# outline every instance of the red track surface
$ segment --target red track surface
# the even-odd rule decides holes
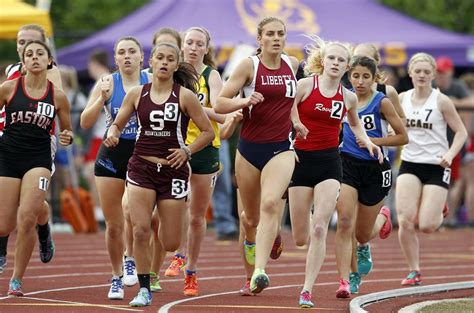
[[[198,276],[201,297],[189,298],[182,295],[183,278],[169,279],[162,276],[161,284],[164,290],[154,294],[153,305],[144,309],[128,307],[128,302],[136,295],[137,287],[126,287],[124,301],[109,301],[107,295],[111,273],[103,233],[92,235],[75,235],[55,234],[56,254],[52,261],[44,266],[39,260],[36,248],[23,282],[24,298],[6,298],[9,279],[12,273],[14,240],[10,241],[7,271],[0,275],[0,312],[46,312],[50,313],[69,312],[161,312],[213,312],[293,312],[298,310],[298,296],[303,283],[306,251],[295,247],[290,232],[284,232],[285,249],[279,260],[269,262],[267,272],[270,277],[270,287],[256,297],[242,297],[236,293],[243,284],[245,276],[240,260],[236,242],[216,242],[210,234],[206,239],[200,257]],[[444,231],[420,236],[423,285],[474,280],[474,231],[465,229]],[[407,275],[408,270],[400,250],[395,229],[391,237],[385,240],[375,239],[372,244],[374,268],[361,287],[360,295],[384,290],[400,288],[400,280]],[[336,300],[335,295],[338,278],[335,265],[334,244],[334,232],[329,232],[327,256],[313,291],[313,298],[318,312],[348,312],[349,300]],[[399,300],[389,300],[376,305],[378,312],[387,312],[400,307]]]

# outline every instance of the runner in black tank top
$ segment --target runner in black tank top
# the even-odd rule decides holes
[[[31,41],[25,45],[22,56],[26,71],[26,76],[14,80],[5,82],[0,87],[0,109],[6,108],[6,122],[4,134],[0,140],[0,193],[2,197],[0,208],[2,215],[0,222],[0,236],[5,236],[15,229],[18,220],[18,228],[16,246],[15,266],[9,288],[8,294],[14,296],[23,296],[22,279],[34,247],[34,235],[36,223],[42,210],[51,175],[51,141],[49,133],[52,122],[57,115],[59,119],[61,129],[59,140],[62,145],[68,145],[72,143],[73,135],[71,129],[69,102],[63,91],[57,88],[46,78],[48,65],[52,62],[51,53],[46,44],[40,41]],[[43,232],[50,233],[46,224],[45,229],[39,231],[40,239]],[[54,247],[49,247],[51,252],[48,261],[54,251]],[[47,239],[52,246],[51,238]]]

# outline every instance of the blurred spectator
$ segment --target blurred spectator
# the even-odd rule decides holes
[[[446,56],[441,56],[436,59],[437,73],[435,81],[435,86],[439,88],[441,92],[450,97],[456,108],[468,131],[472,134],[471,126],[472,112],[460,109],[474,108],[474,97],[470,94],[466,85],[454,76],[455,69],[454,64],[450,58]],[[448,198],[448,204],[452,208],[446,220],[446,224],[456,225],[458,221],[456,217],[462,201],[463,196],[468,196],[465,194],[466,188],[465,174],[461,178],[460,171],[462,155],[466,152],[464,148],[454,159],[451,166],[451,183]],[[448,140],[451,144],[453,137],[453,132],[448,128]],[[473,189],[474,187],[469,188]]]

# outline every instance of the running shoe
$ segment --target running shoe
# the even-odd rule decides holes
[[[4,255],[0,256],[0,273],[4,273],[3,272],[7,264],[7,260],[6,256],[2,256]]]
[[[152,292],[158,292],[162,290],[162,288],[160,285],[160,280],[159,276],[155,273],[154,272],[150,272],[150,288]]]
[[[131,257],[125,256],[123,266],[123,282],[125,286],[133,286],[138,283],[138,278],[137,274],[135,261],[133,257]]]
[[[186,259],[175,255],[171,263],[167,269],[166,268],[165,275],[167,277],[175,277],[179,275],[181,270],[183,269],[186,264]]]
[[[341,278],[339,281],[340,285],[338,290],[336,292],[336,298],[350,298],[350,288],[349,281],[345,280]]]
[[[242,296],[255,296],[256,294],[251,292],[250,285],[250,279],[247,279],[245,284],[239,292]]]
[[[113,300],[123,300],[124,298],[124,286],[121,278],[117,276],[113,276],[112,279],[111,285],[110,289],[108,293],[108,299]]]
[[[390,209],[386,206],[382,206],[379,213],[380,214],[384,215],[386,217],[386,221],[385,222],[381,228],[379,232],[379,237],[382,239],[386,239],[390,234],[392,230],[391,214]]]
[[[371,255],[370,246],[371,245],[367,244],[366,245],[357,247],[357,261],[358,271],[361,276],[365,276],[369,274],[373,266],[372,258]]]
[[[349,280],[350,290],[351,294],[358,294],[361,283],[361,277],[359,273],[357,272],[351,272],[349,276]]]
[[[271,252],[270,257],[273,259],[278,259],[280,256],[283,250],[283,244],[282,239],[280,234],[279,233],[275,239]]]
[[[252,293],[257,294],[263,291],[263,290],[269,286],[269,278],[268,276],[263,269],[255,269],[250,283],[250,288]]]
[[[300,293],[299,300],[299,304],[300,308],[310,308],[314,307],[314,303],[311,301],[312,297],[312,294],[308,291],[304,291]]]
[[[246,261],[251,265],[254,265],[255,263],[255,258],[256,244],[254,243],[250,243],[246,240],[244,240],[244,249]]]
[[[198,286],[196,273],[194,273],[190,275],[186,273],[185,275],[184,290],[184,295],[187,296],[198,296]]]
[[[48,234],[46,238],[47,239],[43,239],[39,238],[39,234],[38,232],[39,246],[39,252],[40,258],[43,263],[47,263],[50,262],[54,255],[55,249],[54,241],[53,241],[49,225],[48,226]],[[39,230],[38,225],[37,227],[36,225],[37,233]]]
[[[448,216],[450,209],[447,203],[445,203],[442,213],[443,213],[443,218],[446,218]]]
[[[22,290],[22,284],[21,280],[17,279],[11,279],[9,283],[9,287],[8,294],[10,296],[20,297],[24,295],[24,294]]]
[[[151,292],[147,291],[149,290],[145,288],[140,288],[140,289],[137,295],[129,304],[130,306],[135,307],[140,307],[147,306],[151,305],[152,300],[152,296]]]
[[[407,276],[406,278],[402,280],[401,285],[406,286],[416,286],[421,284],[421,275],[419,271],[411,271]]]

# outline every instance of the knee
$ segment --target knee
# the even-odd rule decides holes
[[[415,227],[415,218],[413,218],[399,214],[398,219],[399,228],[401,229],[408,230],[413,230]]]
[[[370,237],[371,234],[369,233],[356,233],[356,239],[359,243],[364,244],[370,241],[371,238]]]
[[[5,237],[9,235],[14,229],[14,227],[12,227],[9,225],[0,225],[0,237]]]
[[[134,241],[143,242],[148,242],[150,234],[150,230],[151,228],[149,224],[148,225],[142,224],[134,224],[133,227],[133,231]]]
[[[107,236],[111,239],[117,239],[124,235],[123,234],[124,227],[123,223],[111,222],[107,222],[106,225]]]
[[[354,223],[352,218],[347,216],[339,216],[337,223],[337,232],[340,234],[347,234],[351,232],[353,228]]]
[[[261,210],[263,213],[272,214],[275,212],[276,212],[276,208],[278,204],[278,202],[276,198],[272,197],[266,197],[266,198],[262,200],[261,206]]]
[[[190,227],[195,228],[201,228],[205,226],[206,221],[204,216],[192,215],[190,221],[189,220],[190,226]]]
[[[420,223],[419,226],[419,230],[424,233],[428,234],[432,233],[436,231],[439,225],[437,225],[431,222],[427,222],[429,223]]]
[[[327,225],[317,224],[313,226],[312,231],[312,237],[314,237],[316,239],[320,240],[325,238],[327,233]]]
[[[304,234],[293,234],[296,246],[301,247],[308,243],[308,237],[303,235]]]
[[[17,230],[19,232],[27,232],[31,231],[35,228],[37,220],[37,216],[33,214],[29,213],[27,214],[23,214],[19,217],[18,221]]]
[[[242,222],[242,223],[244,226],[245,227],[255,228],[258,226],[259,222],[259,216],[254,216],[242,214],[241,216]]]
[[[158,233],[159,224],[159,220],[157,216],[154,215],[151,222],[151,227],[153,231],[153,232]]]
[[[170,240],[166,240],[161,243],[163,243],[163,247],[166,251],[171,252],[178,250],[181,240],[181,236],[175,236]]]

